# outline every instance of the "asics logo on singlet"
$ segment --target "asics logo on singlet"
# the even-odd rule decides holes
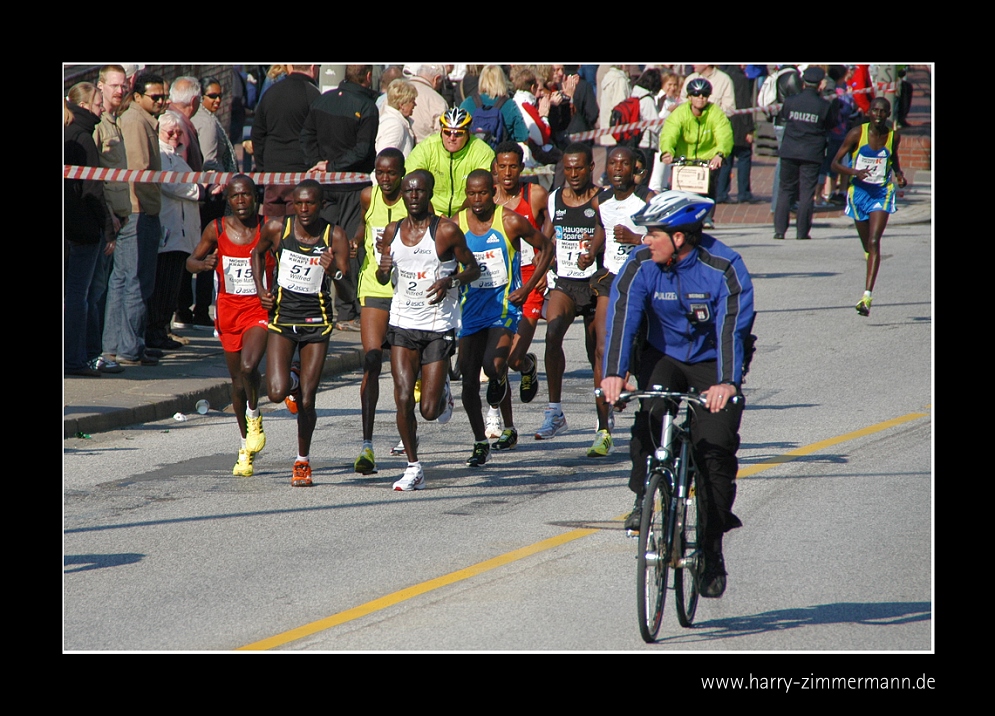
[[[677,293],[668,291],[666,292],[654,292],[654,300],[677,301]]]
[[[417,255],[425,255],[434,253],[432,249],[427,249],[417,248],[412,252]]]

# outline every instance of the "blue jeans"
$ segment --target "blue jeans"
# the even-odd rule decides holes
[[[118,234],[107,291],[103,340],[103,348],[106,353],[123,357],[128,360],[138,360],[144,355],[147,318],[147,305],[153,291],[158,247],[161,237],[159,217],[140,213],[131,215],[129,220]]]
[[[730,199],[729,193],[731,188],[731,176],[734,165],[736,165],[737,179],[737,201],[742,202],[752,201],[752,196],[750,184],[750,175],[752,167],[752,145],[734,146],[731,155],[725,159],[718,171],[716,201],[726,201]]]
[[[99,252],[101,248],[101,242],[86,244],[65,241],[64,273],[64,370],[75,370],[87,367],[87,332],[88,292]]]

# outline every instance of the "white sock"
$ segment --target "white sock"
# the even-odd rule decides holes
[[[549,409],[553,410],[558,414],[562,414],[562,410],[561,403],[557,402],[557,403],[550,402],[548,405]]]
[[[872,292],[870,291],[865,290],[864,294],[864,298],[870,300],[872,299]]]
[[[309,463],[309,456],[302,456],[298,455],[296,459],[297,462],[302,462]]]
[[[496,417],[500,418],[500,408],[491,406],[488,411],[488,417]]]
[[[254,419],[259,417],[260,412],[257,406],[257,409],[247,409],[245,414],[247,418],[251,418]]]
[[[362,447],[363,449],[367,449],[367,448],[371,450],[373,449],[373,444],[372,440],[363,440]]]
[[[243,451],[246,447],[246,438],[241,438],[240,442],[241,444],[241,449],[243,449]]]

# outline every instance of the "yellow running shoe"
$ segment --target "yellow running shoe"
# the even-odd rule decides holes
[[[368,448],[363,448],[360,454],[354,462],[354,472],[362,474],[371,474],[377,472],[374,454],[372,449]]]
[[[264,449],[266,442],[266,437],[263,430],[262,419],[261,415],[256,418],[246,417],[247,428],[246,443],[246,450],[254,454],[260,452]]]
[[[246,449],[240,449],[237,462],[233,468],[233,476],[250,477],[253,475],[253,466],[254,454]]]
[[[421,396],[421,378],[418,378],[416,381],[413,392],[414,396],[414,401],[417,406],[420,402]]]
[[[595,440],[587,452],[587,457],[601,457],[609,455],[613,450],[613,440],[610,433],[606,430],[598,430]]]

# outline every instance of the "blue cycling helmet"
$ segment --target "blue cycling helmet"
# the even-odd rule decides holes
[[[669,190],[656,195],[631,217],[637,227],[660,228],[668,232],[679,231],[688,232],[700,228],[706,216],[714,205],[714,201],[707,197],[685,191]]]

